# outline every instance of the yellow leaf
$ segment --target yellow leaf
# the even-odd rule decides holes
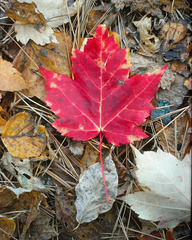
[[[2,140],[4,144],[7,148],[9,152],[12,156],[22,158],[39,156],[45,148],[46,144],[46,137],[45,128],[43,132],[43,127],[44,126],[40,127],[40,132],[38,132],[34,134],[35,126],[32,116],[28,113],[22,112],[23,113],[19,113],[14,116],[10,118],[5,127],[4,131],[2,135]]]

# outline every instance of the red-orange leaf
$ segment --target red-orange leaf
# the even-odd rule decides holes
[[[129,72],[131,67],[129,54],[127,49],[120,50],[114,40],[113,36],[109,37],[107,27],[103,25],[99,25],[95,32],[93,39],[88,39],[83,51],[78,50],[74,50],[72,58],[72,69],[74,76],[74,80],[64,75],[55,73],[42,68],[41,69],[46,82],[46,88],[48,96],[45,100],[50,107],[52,111],[60,117],[53,125],[59,131],[64,135],[72,138],[75,140],[80,140],[84,141],[93,138],[102,132],[108,141],[115,145],[132,143],[135,140],[143,139],[148,136],[137,126],[142,124],[150,114],[153,108],[150,102],[158,90],[157,86],[167,66],[148,74],[139,75],[129,78]]]

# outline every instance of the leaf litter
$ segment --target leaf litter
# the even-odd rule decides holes
[[[39,65],[58,74],[64,74],[73,78],[70,56],[74,53],[74,49],[80,49],[81,38],[92,38],[98,23],[105,23],[112,32],[119,49],[130,48],[130,55],[132,59],[131,76],[151,72],[164,66],[168,62],[168,67],[162,78],[158,92],[152,102],[153,109],[162,110],[156,105],[158,101],[170,101],[170,112],[154,119],[147,118],[145,122],[140,126],[148,138],[136,141],[134,145],[139,149],[143,149],[144,154],[149,151],[153,154],[157,147],[161,146],[165,154],[174,154],[179,160],[189,155],[190,148],[190,118],[183,119],[182,115],[189,111],[189,106],[187,86],[190,90],[190,31],[188,13],[188,1],[175,1],[171,5],[170,1],[140,1],[114,1],[115,9],[111,3],[105,1],[84,1],[84,4],[74,11],[75,16],[67,16],[69,23],[65,23],[60,36],[58,30],[49,25],[59,21],[64,18],[55,15],[56,19],[48,19],[45,12],[41,13],[32,11],[24,17],[25,11],[29,12],[29,3],[25,3],[24,12],[20,11],[20,16],[16,16],[17,11],[13,12],[13,18],[29,26],[35,19],[40,22],[33,22],[36,33],[46,29],[44,22],[53,31],[58,43],[52,43],[41,46],[30,41],[22,46],[23,49],[15,60],[8,47],[13,46],[12,33],[6,34],[3,30],[7,31],[11,27],[3,25],[0,31],[0,44],[2,48],[2,60],[14,61],[12,66],[21,73],[25,83],[25,88],[18,89],[4,78],[8,88],[4,90],[0,88],[0,128],[2,133],[11,118],[21,112],[29,112],[33,117],[32,123],[33,128],[32,135],[24,136],[32,139],[34,134],[44,135],[46,147],[34,156],[25,158],[13,157],[7,146],[1,141],[0,171],[2,187],[11,186],[16,189],[21,187],[29,191],[37,190],[38,194],[42,192],[46,199],[40,202],[38,214],[32,209],[33,215],[27,213],[29,220],[23,218],[23,210],[28,207],[22,206],[18,212],[13,213],[13,219],[8,215],[3,216],[6,220],[6,224],[11,221],[10,230],[4,225],[0,225],[2,229],[3,239],[10,238],[7,234],[12,234],[13,238],[20,239],[30,235],[32,239],[48,239],[56,237],[55,239],[112,239],[128,239],[132,237],[139,239],[154,239],[161,238],[172,239],[189,236],[190,232],[188,224],[182,223],[170,230],[162,229],[161,231],[157,229],[157,223],[151,222],[152,226],[150,228],[147,220],[140,221],[132,209],[131,202],[127,204],[116,199],[110,211],[101,214],[94,220],[89,223],[78,225],[76,220],[77,214],[75,206],[76,196],[75,189],[81,181],[80,173],[85,174],[88,168],[93,167],[96,161],[99,166],[99,151],[99,137],[84,142],[78,141],[74,142],[67,137],[63,137],[49,124],[59,118],[47,109],[42,99],[47,96],[43,79],[39,70]],[[142,189],[147,190],[137,178],[136,171],[136,166],[131,148],[128,144],[114,147],[111,158],[117,168],[118,180],[118,197],[137,194],[138,188],[142,194]],[[133,21],[140,22],[144,19],[152,19],[145,32],[134,27],[134,35],[131,25]],[[111,145],[103,136],[102,141],[103,160],[108,155]],[[165,49],[162,54],[156,47],[155,54],[153,50],[155,43],[153,36],[162,40],[160,49]],[[142,34],[146,34],[149,39],[151,46],[145,49]],[[181,23],[187,28],[182,32],[182,39],[177,41],[179,30]],[[173,30],[165,31],[162,39],[161,27],[165,28],[168,24],[173,26]],[[92,10],[100,11],[95,19],[88,17]],[[18,136],[10,136],[16,140],[10,143],[17,149],[17,142]],[[184,62],[180,62],[183,58],[177,49],[182,45]],[[4,199],[14,198],[10,190]],[[67,1],[68,8],[72,6],[75,1]],[[15,84],[14,74],[9,79]],[[2,10],[5,6],[6,0],[1,3]],[[165,118],[169,118],[170,122],[161,122]],[[153,174],[156,169],[151,169],[149,176]],[[165,48],[165,39],[170,46]],[[11,20],[7,18],[4,22],[8,21],[12,24]],[[21,143],[25,145],[25,141],[21,138]],[[177,60],[172,60],[173,53]],[[23,199],[28,201],[27,194]],[[124,82],[120,78],[119,84]],[[20,224],[20,233],[17,229]],[[39,41],[44,41],[42,36]],[[147,63],[146,59],[152,61]],[[7,205],[3,201],[3,206]],[[67,38],[65,34],[69,34]]]

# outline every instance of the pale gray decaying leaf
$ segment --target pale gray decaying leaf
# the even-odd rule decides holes
[[[137,166],[136,175],[141,187],[144,186],[144,192],[137,192],[133,194],[128,194],[121,199],[131,206],[131,209],[135,211],[139,216],[141,218],[146,220],[159,221],[158,228],[174,228],[180,223],[186,221],[190,221],[191,197],[191,170],[190,153],[181,161],[169,153],[164,152],[158,148],[157,152],[149,151],[141,154],[136,148],[132,147],[135,153]]]
[[[104,171],[105,175],[106,182],[110,203],[108,203],[106,199],[106,195],[104,187],[101,167],[100,162],[94,164],[89,167],[88,170],[84,171],[82,175],[76,188],[76,192],[77,198],[75,202],[77,213],[76,219],[79,223],[90,222],[97,218],[99,214],[103,213],[111,209],[112,205],[115,200],[117,195],[118,181],[118,177],[115,166],[115,165],[110,154],[105,160],[106,167]]]

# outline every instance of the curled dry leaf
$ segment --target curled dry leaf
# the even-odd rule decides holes
[[[30,114],[23,112],[17,114],[10,118],[6,125],[1,138],[11,155],[15,157],[24,158],[30,157],[39,156],[45,148],[46,144],[46,131],[44,127],[39,127],[44,128],[44,132],[42,134],[42,129],[41,129],[39,134],[39,132],[35,133],[35,126],[33,119]]]
[[[135,211],[142,219],[154,221],[159,221],[158,228],[174,228],[180,223],[186,221],[190,221],[191,201],[191,157],[188,153],[182,161],[179,160],[171,154],[158,149],[157,152],[149,151],[142,154],[134,147],[132,147],[136,157],[136,162],[137,166],[136,175],[140,185],[144,191],[142,192],[136,192],[132,194],[128,194],[121,199],[131,206],[131,209]]]
[[[16,226],[14,220],[9,218],[0,216],[0,239],[5,240],[9,240],[14,233]]]
[[[22,92],[28,96],[36,96],[42,99],[47,96],[45,89],[44,83],[44,79],[38,73],[39,68],[38,65],[60,74],[66,74],[67,76],[71,76],[71,72],[70,59],[72,47],[70,36],[62,32],[54,32],[58,42],[58,44],[54,43],[47,44],[47,45],[42,47],[30,41],[24,49],[22,49],[26,52],[20,51],[18,55],[14,61],[14,65],[17,70],[22,73],[22,75],[28,87],[28,89]]]
[[[138,32],[140,33],[141,41],[142,45],[146,51],[151,52],[158,52],[160,48],[160,39],[152,33],[152,28],[151,17],[144,17],[139,21],[135,21],[133,22],[137,28]]]
[[[76,219],[79,223],[90,222],[97,218],[99,214],[103,213],[111,209],[112,205],[116,198],[118,185],[118,177],[115,166],[115,165],[110,154],[105,160],[105,168],[104,172],[109,195],[110,203],[108,203],[105,197],[105,189],[103,183],[103,178],[101,168],[101,166],[99,162],[92,165],[81,175],[78,185],[76,187],[76,192],[77,198],[75,204],[77,212]]]
[[[180,21],[174,22],[170,21],[164,25],[162,29],[161,30],[160,35],[162,40],[163,40],[161,48],[163,52],[165,52],[167,51],[177,43],[183,39],[186,35],[187,31],[186,25],[185,27],[184,22],[183,20],[178,20]]]
[[[3,91],[19,91],[23,89],[27,88],[27,86],[20,72],[19,72],[14,68],[13,67],[11,63],[5,60],[3,60],[0,56],[0,90]]]

